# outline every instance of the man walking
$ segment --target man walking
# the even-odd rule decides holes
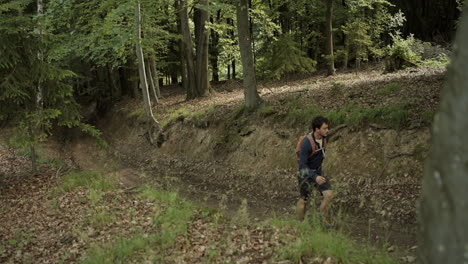
[[[298,177],[300,192],[300,198],[297,204],[297,213],[300,220],[304,219],[306,212],[307,203],[312,185],[319,190],[323,197],[320,207],[320,214],[324,225],[331,225],[325,220],[329,205],[333,197],[333,192],[331,188],[331,184],[328,181],[322,174],[322,163],[325,157],[325,153],[327,142],[327,137],[329,129],[329,120],[322,116],[318,116],[313,119],[311,126],[313,131],[303,137],[302,142],[299,142],[297,150],[299,165]]]

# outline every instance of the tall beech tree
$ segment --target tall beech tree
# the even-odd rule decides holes
[[[236,4],[237,24],[239,39],[239,45],[241,54],[241,58],[243,69],[244,100],[244,105],[246,109],[255,109],[260,103],[260,99],[259,95],[257,91],[255,69],[253,60],[253,56],[251,42],[251,38],[249,21],[248,0],[241,0]]]
[[[420,211],[421,226],[420,231],[421,245],[420,254],[422,263],[463,263],[467,261],[468,230],[466,226],[468,219],[468,139],[465,134],[468,129],[468,120],[466,116],[468,109],[468,53],[466,49],[468,43],[468,7],[466,9],[457,34],[454,55],[454,60],[449,69],[447,86],[443,93],[439,111],[435,117],[432,130],[432,150],[426,163],[424,175]]]
[[[207,23],[209,20],[210,15],[207,9],[209,5],[209,0],[198,0],[198,4],[195,10],[194,18],[195,28],[196,57],[196,97],[204,96],[208,96],[210,87],[209,84],[208,58],[209,56],[208,52],[210,31],[207,28]]]

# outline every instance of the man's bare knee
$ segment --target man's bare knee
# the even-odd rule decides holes
[[[324,197],[325,200],[329,201],[333,199],[334,195],[333,191],[331,190],[325,190],[327,191],[323,191],[322,193]]]

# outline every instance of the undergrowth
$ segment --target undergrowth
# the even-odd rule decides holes
[[[385,249],[379,250],[368,245],[359,245],[351,239],[343,231],[331,229],[323,229],[317,216],[313,215],[301,222],[289,219],[281,219],[277,218],[270,220],[271,226],[289,231],[289,237],[295,237],[281,246],[277,252],[278,258],[287,259],[295,263],[299,263],[305,258],[321,258],[325,259],[330,256],[332,256],[334,263],[374,263],[383,264],[398,263],[398,261],[387,254]],[[288,238],[288,231],[282,234]]]
[[[296,108],[289,111],[287,115],[287,120],[292,123],[305,123],[310,122],[311,118],[318,115],[323,115],[329,118],[331,125],[338,125],[342,124],[353,125],[361,125],[375,123],[386,125],[392,127],[400,127],[408,122],[408,120],[411,114],[410,109],[411,103],[407,101],[404,102],[386,106],[379,106],[371,108],[368,108],[350,104],[338,110],[329,111],[323,110],[314,105],[311,105],[305,108]]]

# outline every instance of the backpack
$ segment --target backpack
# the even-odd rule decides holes
[[[317,143],[316,142],[312,132],[310,132],[300,137],[297,144],[296,149],[296,153],[298,161],[300,159],[299,154],[300,156],[300,151],[301,145],[304,139],[304,138],[308,138],[309,141],[312,147],[312,151],[310,155],[307,157],[309,158],[316,154],[319,149],[319,144]],[[323,138],[322,149],[326,149],[327,144],[327,140],[324,136]]]

